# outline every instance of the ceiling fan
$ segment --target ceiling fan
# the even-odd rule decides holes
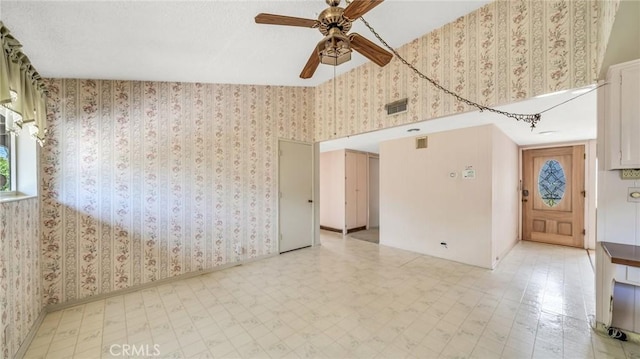
[[[255,18],[255,22],[261,24],[281,25],[314,28],[318,28],[325,37],[317,44],[300,75],[304,79],[311,78],[320,63],[336,66],[350,60],[352,49],[360,53],[379,66],[384,66],[389,63],[393,55],[371,41],[356,33],[348,34],[354,21],[384,1],[382,0],[354,0],[344,8],[339,7],[340,0],[325,0],[329,7],[320,13],[317,20],[279,15],[260,13]]]

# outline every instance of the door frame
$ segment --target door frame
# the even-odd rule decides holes
[[[312,235],[312,247],[320,245],[319,234],[320,236],[319,219],[319,143],[294,140],[283,138],[278,138],[277,149],[277,167],[275,171],[277,175],[277,203],[276,226],[276,240],[277,244],[276,249],[276,255],[280,255],[280,218],[281,220],[280,211],[280,159],[281,143],[286,142],[300,144],[310,145],[312,152],[312,172],[311,176],[312,182],[312,198],[313,203],[312,208],[312,229],[310,234]]]
[[[585,146],[585,154],[586,156],[584,170],[586,197],[584,203],[584,226],[586,232],[584,236],[584,249],[595,249],[596,241],[596,207],[597,199],[596,186],[597,176],[596,139],[591,140],[562,142],[539,145],[519,146],[519,181],[518,192],[519,203],[522,203],[523,164],[523,151],[528,150],[583,145]],[[519,204],[518,229],[520,240],[523,239],[523,207]]]

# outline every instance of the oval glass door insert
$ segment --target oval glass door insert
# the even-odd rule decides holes
[[[559,162],[555,160],[547,160],[541,168],[539,173],[538,182],[538,188],[539,196],[546,205],[550,207],[555,207],[561,202],[564,196],[566,188],[566,178],[564,170]]]

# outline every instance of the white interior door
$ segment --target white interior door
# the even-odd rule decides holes
[[[281,253],[305,247],[311,246],[313,239],[313,155],[312,146],[309,144],[286,141],[279,141],[280,154],[279,159],[279,225],[280,233],[279,252]]]

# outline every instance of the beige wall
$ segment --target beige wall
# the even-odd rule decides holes
[[[487,268],[492,268],[492,240],[500,241],[499,248],[505,247],[503,238],[513,239],[518,217],[498,218],[495,226],[492,218],[502,214],[502,205],[512,208],[518,192],[508,191],[494,195],[494,184],[508,183],[512,189],[512,179],[517,180],[517,148],[491,125],[429,134],[427,149],[415,149],[414,137],[384,142],[380,146],[380,244],[405,249]],[[493,169],[495,160],[505,160],[515,167],[509,169],[504,180],[494,179],[499,174]],[[462,179],[462,171],[470,167],[476,170],[476,179]],[[509,154],[493,155],[496,150],[514,152]],[[447,248],[443,247],[440,242],[447,242]],[[494,206],[494,199],[499,202]]]
[[[39,199],[33,198],[19,201],[0,203],[0,341],[0,358],[13,358],[43,310],[41,295],[41,288],[42,278],[40,262],[41,245],[39,239]]]
[[[519,171],[520,167],[518,146],[497,127],[492,127],[492,134],[492,256],[493,268],[500,261],[517,242],[519,238],[518,225],[520,214],[519,189]]]
[[[320,225],[334,229],[344,230],[345,226],[345,150],[335,150],[337,151],[324,152],[320,154]]]
[[[496,1],[434,31],[398,48],[399,53],[424,73],[455,92],[484,105],[500,105],[563,89],[575,88],[595,83],[604,48],[616,10],[615,1]],[[418,77],[395,57],[386,67],[381,68],[374,64],[368,63],[337,77],[335,100],[333,79],[316,87],[316,114],[315,139],[320,141],[463,112],[471,110]],[[387,117],[384,104],[408,97],[408,112]]]
[[[604,79],[609,66],[634,59],[629,53],[638,49],[638,10],[638,2],[635,0],[598,0],[599,10],[597,13],[597,21],[599,25],[597,40],[599,44],[597,56],[598,79]],[[622,12],[618,12],[622,6]]]
[[[45,304],[62,303],[178,275],[275,253],[277,248],[277,142],[279,138],[311,142],[313,130],[313,89],[262,86],[151,82],[49,79],[48,119],[49,139],[42,152],[42,255],[43,299]]]

